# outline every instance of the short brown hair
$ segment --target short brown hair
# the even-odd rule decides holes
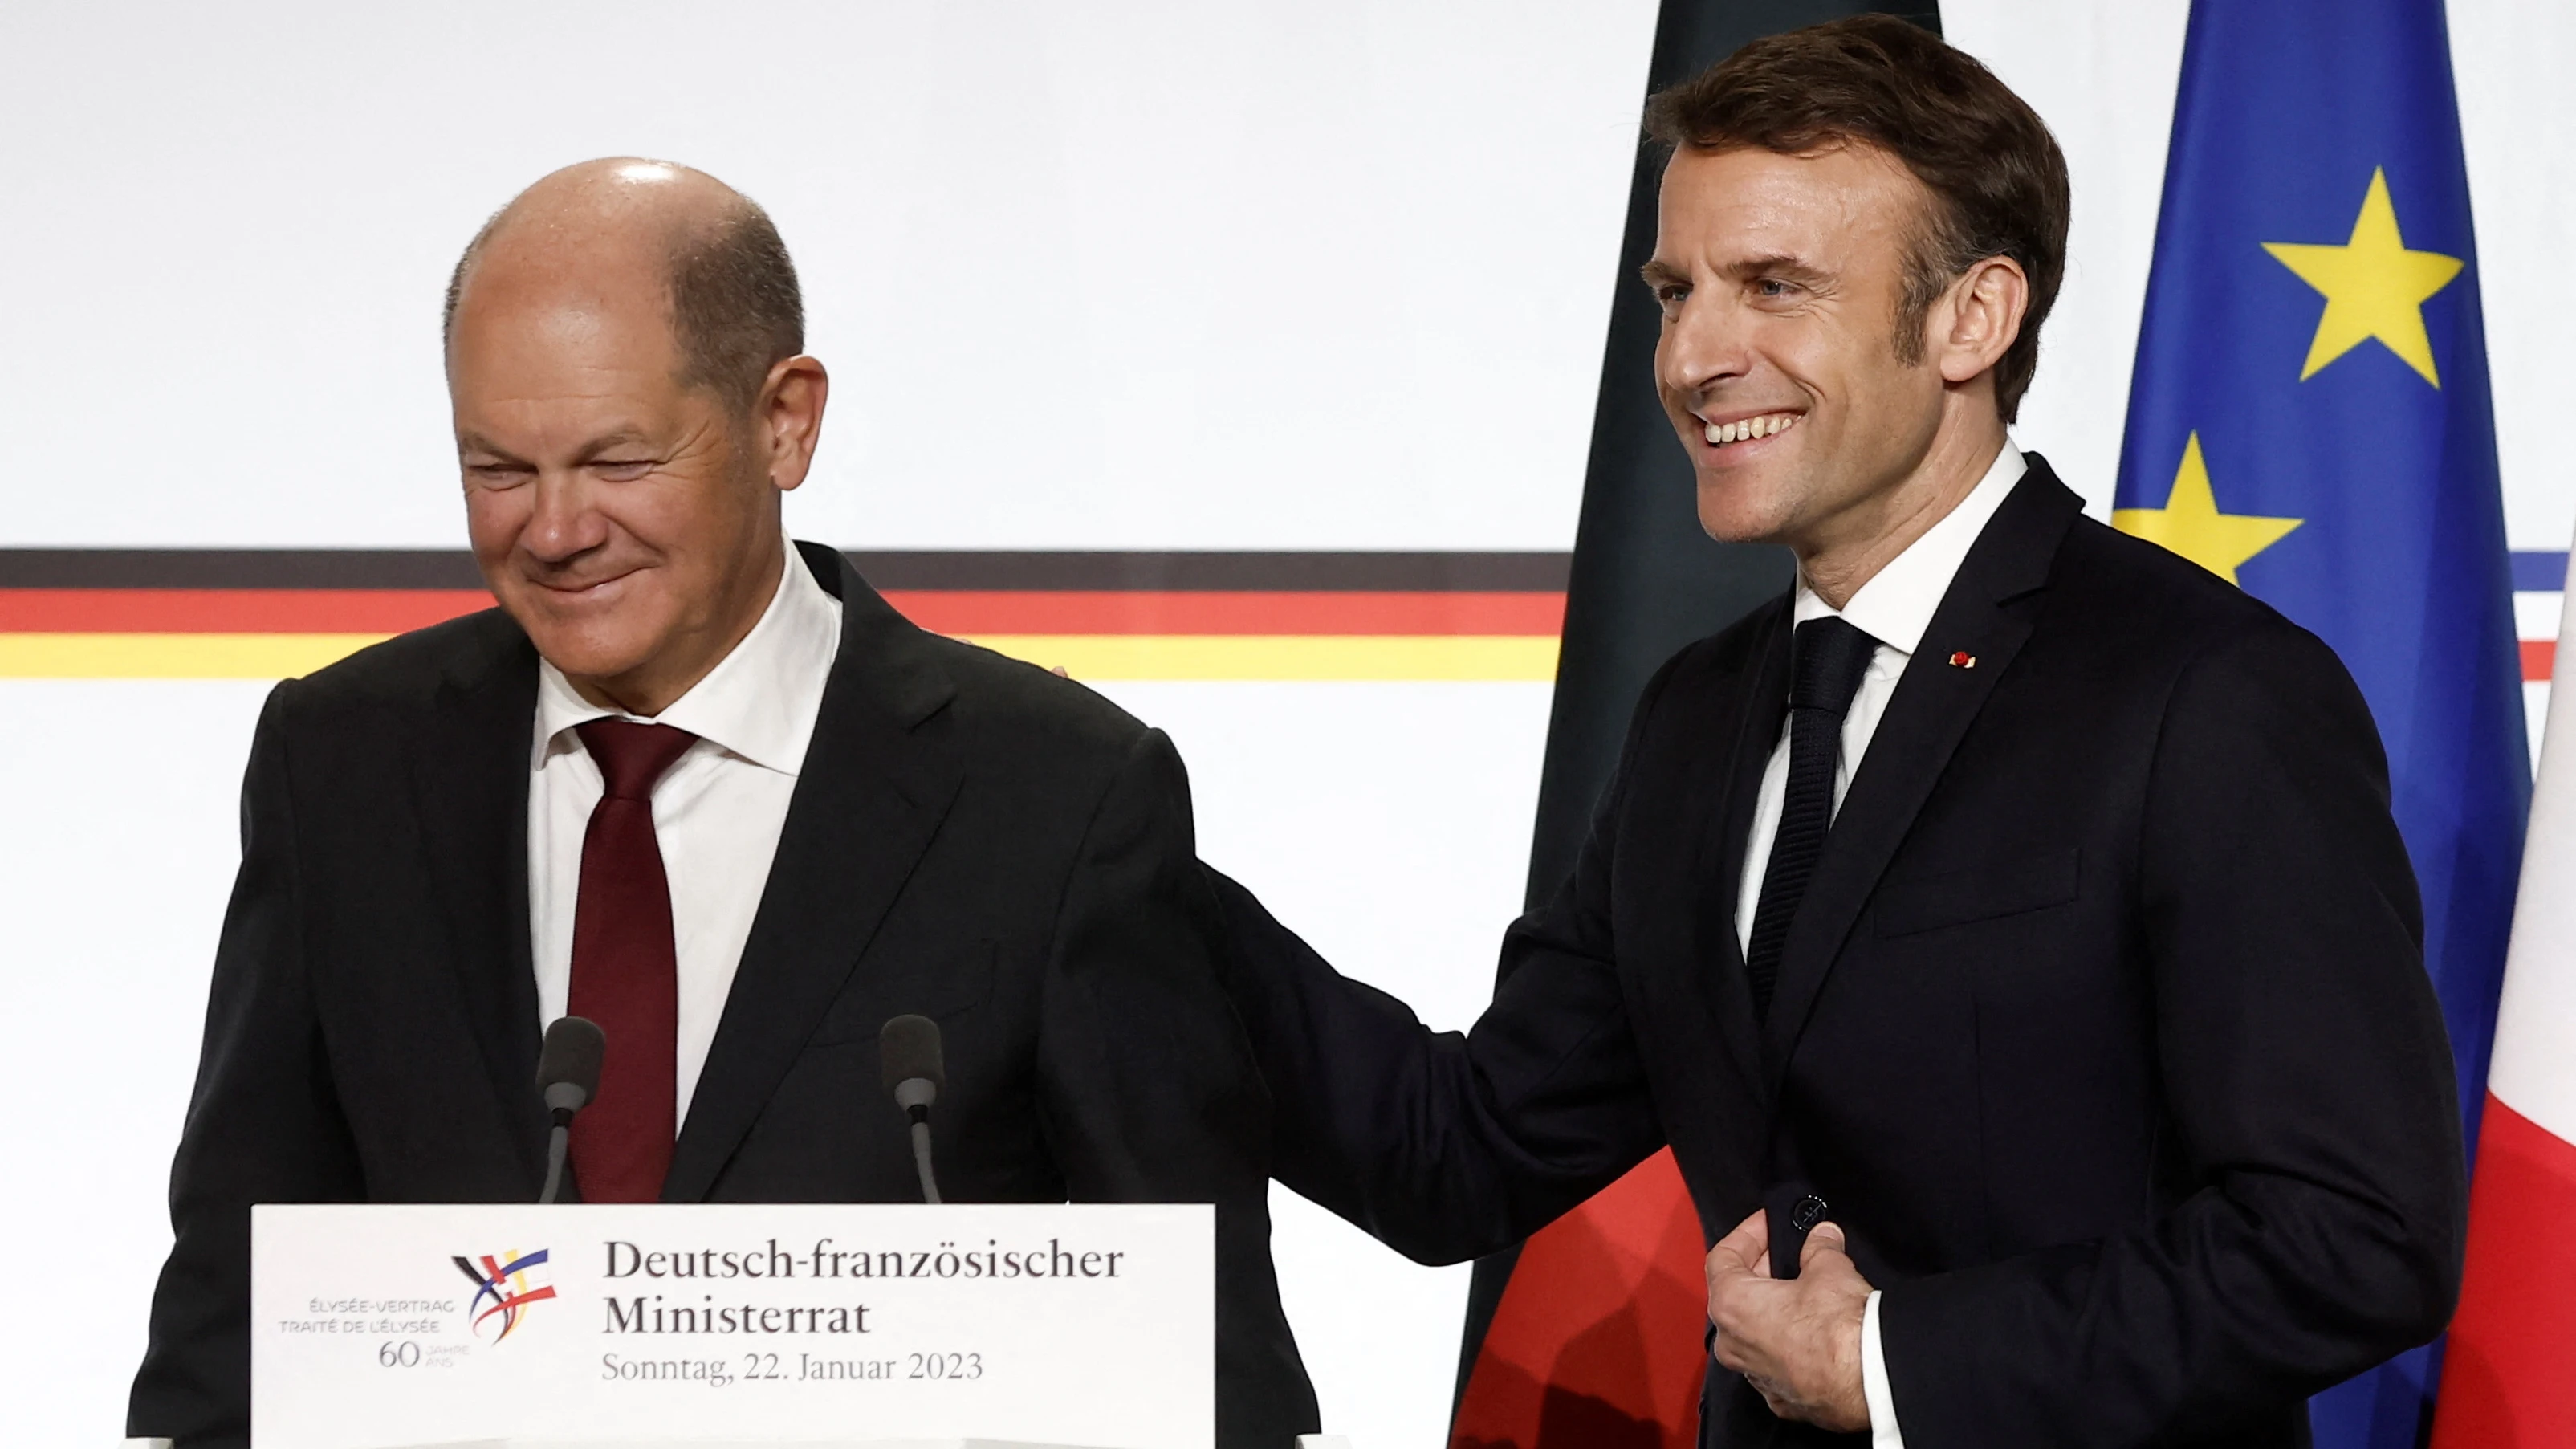
[[[804,351],[804,318],[798,274],[781,237],[766,211],[743,197],[738,205],[717,221],[677,231],[670,240],[667,297],[683,386],[710,389],[739,415],[752,407],[772,365]],[[505,208],[486,221],[456,262],[443,300],[442,341],[449,339],[468,273],[510,208]]]
[[[2063,279],[2071,190],[2063,154],[2038,114],[1980,63],[1924,29],[1892,16],[1873,13],[1755,40],[1690,81],[1659,92],[1647,103],[1648,134],[1667,145],[1707,150],[1758,148],[1792,156],[1842,144],[1865,143],[1895,156],[1934,198],[1909,259],[1897,330],[1898,356],[1909,365],[1921,361],[1923,320],[1942,291],[1979,260],[2002,255],[2018,263],[2030,281],[2029,305],[2018,336],[1995,368],[1998,409],[2009,423],[2036,370],[2040,329]]]

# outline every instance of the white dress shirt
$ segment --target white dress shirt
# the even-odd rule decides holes
[[[1843,723],[1833,789],[1837,812],[1902,675],[1970,549],[2027,468],[2022,453],[2008,440],[1985,475],[1963,500],[1853,594],[1838,615],[1879,642]],[[1749,953],[1750,934],[1784,801],[1789,760],[1789,734],[1785,728],[1766,766],[1757,797],[1739,890],[1736,924],[1740,948]],[[1881,1347],[1878,1291],[1867,1299],[1862,1336],[1862,1368],[1874,1449],[1903,1449]],[[1838,614],[1800,580],[1793,603],[1796,623]]]
[[[779,586],[758,624],[711,672],[649,723],[668,724],[698,736],[650,792],[655,828],[669,886],[677,970],[676,1122],[684,1122],[766,884],[839,641],[841,603],[821,588],[791,542]],[[590,719],[639,717],[586,701],[554,665],[541,661],[528,808],[529,907],[541,1026],[566,1012],[581,855],[589,817],[603,794],[602,776],[574,728]]]

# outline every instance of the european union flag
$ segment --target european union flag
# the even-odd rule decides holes
[[[2468,191],[2441,0],[2193,0],[2113,522],[2189,557],[2275,606],[2334,646],[2366,695],[2389,753],[2396,815],[2423,892],[2428,967],[2447,1018],[2470,1129],[2480,1106],[2530,791]],[[2422,1350],[2311,1402],[2318,1443],[2328,1449],[2412,1449],[2426,1420],[2436,1362]]]

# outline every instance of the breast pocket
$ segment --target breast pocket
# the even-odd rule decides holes
[[[946,954],[884,964],[863,960],[809,1045],[820,1047],[859,1041],[875,1042],[887,1018],[914,1013],[945,1022],[983,1005],[991,991],[999,944],[987,940]]]
[[[2074,901],[2080,881],[2080,852],[2070,848],[1978,865],[1936,875],[1888,883],[1878,891],[1874,908],[1876,934],[1882,938],[1902,936],[2041,910]]]

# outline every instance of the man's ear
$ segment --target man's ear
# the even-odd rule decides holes
[[[768,454],[768,472],[771,483],[782,492],[795,490],[806,478],[819,438],[829,390],[828,374],[817,358],[801,354],[774,363],[754,404],[754,423]]]
[[[2020,265],[2009,257],[1995,256],[1976,262],[1952,284],[1941,306],[1935,308],[1929,341],[1945,382],[1955,384],[1967,382],[1997,366],[2017,338],[2029,304],[2029,282]]]

